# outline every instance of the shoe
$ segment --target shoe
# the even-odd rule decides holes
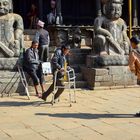
[[[140,117],[140,112],[139,112],[134,115],[136,117]]]
[[[46,102],[47,99],[44,95],[43,97],[43,93],[42,96],[40,98]]]
[[[57,98],[55,100],[54,98],[54,103],[58,103],[60,100],[61,99]],[[53,100],[51,101],[52,103],[53,101]]]
[[[37,94],[34,96],[38,97],[43,95],[40,93],[35,93]]]

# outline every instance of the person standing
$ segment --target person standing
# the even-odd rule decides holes
[[[38,10],[36,6],[34,6],[36,5],[32,3],[31,6],[31,8],[28,14],[27,15],[27,16],[29,20],[29,28],[32,29],[36,29],[36,24],[38,17]]]
[[[24,71],[26,71],[32,79],[33,81],[34,86],[36,93],[37,96],[41,96],[38,89],[40,83],[40,85],[42,90],[42,94],[45,91],[44,86],[44,78],[41,65],[39,58],[38,52],[38,48],[37,50],[39,44],[38,43],[37,41],[33,41],[31,47],[27,49],[24,55],[24,60],[23,65]]]
[[[132,49],[129,56],[129,67],[132,73],[133,72],[137,77],[139,81],[140,79],[140,46],[139,48],[140,40],[137,38],[139,37],[132,37],[130,40]],[[139,112],[135,114],[135,117],[140,117],[140,112]]]
[[[65,71],[64,67],[67,62],[66,56],[69,55],[70,49],[69,45],[68,44],[66,45],[62,45],[61,48],[57,48],[56,51],[55,51],[51,61],[52,65],[53,81],[53,82],[47,91],[42,94],[42,98],[45,102],[46,100],[46,98],[53,92],[54,88],[54,84],[55,72],[58,71],[56,82],[56,83],[58,86],[62,86],[63,87],[64,85],[63,81],[64,77],[64,73]],[[55,100],[61,95],[64,90],[64,88],[59,88],[58,89],[54,97],[54,101]]]
[[[37,25],[37,31],[35,35],[34,40],[35,40],[39,42],[39,48],[38,46],[39,53],[39,57],[40,61],[45,62],[47,62],[49,58],[49,49],[50,39],[48,31],[44,29],[44,24],[46,23],[42,22],[44,21],[38,20]]]

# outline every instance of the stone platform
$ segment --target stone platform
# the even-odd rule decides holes
[[[91,89],[100,89],[104,87],[107,88],[116,88],[120,87],[123,88],[131,86],[137,85],[137,78],[133,73],[132,75],[131,71],[130,71],[128,66],[107,66],[103,68],[90,68],[84,67],[82,68],[82,72],[84,76],[84,78],[88,83],[88,87]]]

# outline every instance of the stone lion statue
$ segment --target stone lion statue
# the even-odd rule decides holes
[[[0,57],[18,57],[20,54],[20,49],[24,46],[23,43],[23,21],[21,16],[17,14],[12,13],[12,8],[13,10],[12,4],[12,0],[0,0]]]

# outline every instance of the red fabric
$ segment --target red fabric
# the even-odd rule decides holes
[[[134,51],[132,51],[129,56],[129,67],[132,72],[136,74],[135,75],[139,78],[137,79],[140,79],[140,54]]]

